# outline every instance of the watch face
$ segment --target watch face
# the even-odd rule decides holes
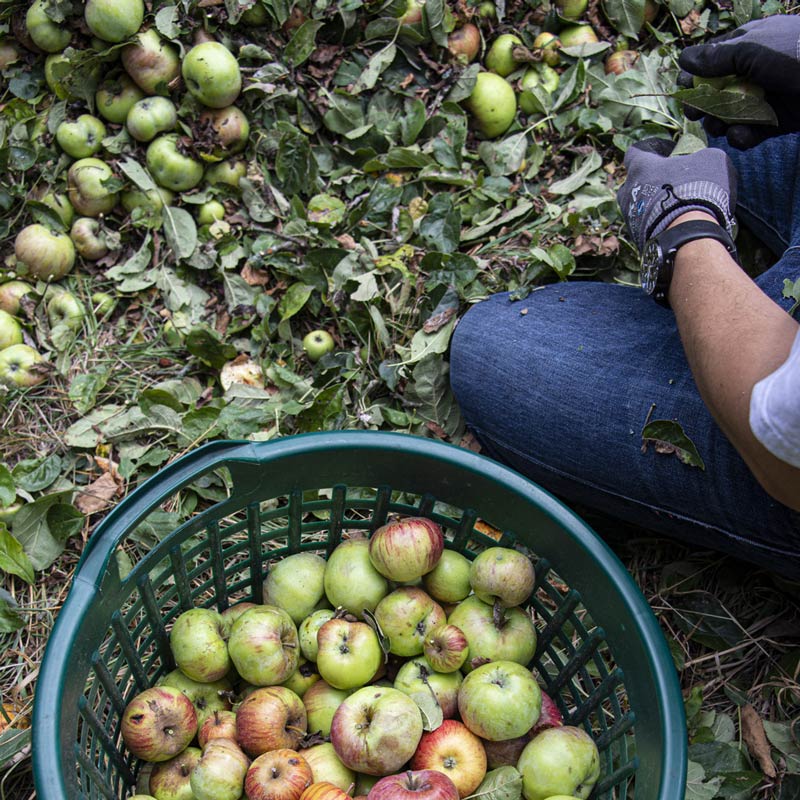
[[[649,240],[645,245],[642,255],[641,263],[640,278],[642,288],[648,294],[653,294],[656,287],[659,271],[661,264],[661,249],[657,241],[653,240]]]

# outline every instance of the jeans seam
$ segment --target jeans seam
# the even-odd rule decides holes
[[[657,507],[600,486],[592,482],[555,468],[534,458],[530,454],[520,451],[512,445],[505,444],[476,426],[468,425],[478,439],[490,440],[503,449],[513,452],[519,457],[536,465],[543,470],[591,488],[610,496],[621,499],[658,514],[668,515],[672,517],[719,533],[748,547],[754,547],[768,553],[796,558],[800,555],[800,551],[780,549],[743,537],[736,533],[664,508]]]

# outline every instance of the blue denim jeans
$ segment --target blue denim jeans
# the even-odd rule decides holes
[[[800,578],[800,514],[773,500],[760,486],[706,409],[692,378],[671,310],[662,308],[636,288],[606,283],[577,281],[541,287],[519,302],[501,293],[475,305],[461,318],[453,337],[450,358],[452,387],[466,420],[486,454],[508,464],[565,500],[703,548],[722,551],[793,578]],[[729,151],[739,173],[738,217],[781,258],[756,280],[763,291],[788,311],[793,302],[782,297],[783,281],[800,277],[800,134],[771,139],[749,152]],[[677,457],[642,448],[641,432],[647,418],[676,420],[695,444],[705,464],[705,470],[683,464]]]

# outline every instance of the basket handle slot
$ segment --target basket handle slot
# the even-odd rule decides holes
[[[634,776],[639,766],[639,761],[638,756],[634,756],[630,761],[613,772],[601,778],[595,786],[594,793],[595,797],[600,797],[605,793],[625,780]]]
[[[163,620],[161,611],[156,600],[151,581],[148,575],[143,575],[138,582],[138,586],[144,609],[158,649],[159,657],[162,663],[168,667],[174,664],[168,636]]]
[[[133,783],[135,779],[127,762],[122,755],[119,746],[114,742],[103,724],[88,704],[85,697],[81,697],[78,702],[81,715],[86,723],[93,731],[103,750],[109,759],[119,771],[123,781],[129,784]],[[100,779],[99,784],[104,785],[107,780],[98,772]],[[97,770],[97,766],[91,763],[92,770]],[[79,757],[82,752],[78,748]]]

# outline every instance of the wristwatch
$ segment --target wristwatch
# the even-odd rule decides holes
[[[708,238],[721,242],[737,263],[738,257],[734,242],[727,230],[720,225],[709,220],[691,220],[667,229],[647,241],[642,252],[640,276],[642,288],[660,304],[669,307],[668,292],[672,278],[676,254],[680,247],[694,240]]]

